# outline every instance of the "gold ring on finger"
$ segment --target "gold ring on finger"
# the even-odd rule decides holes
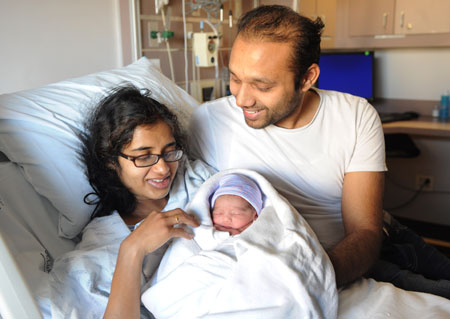
[[[176,224],[179,224],[180,222],[179,216],[175,216],[176,222]]]

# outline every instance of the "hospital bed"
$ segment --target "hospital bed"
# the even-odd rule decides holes
[[[92,190],[85,177],[77,155],[79,145],[77,134],[82,128],[83,116],[109,89],[126,82],[141,88],[148,88],[156,99],[173,107],[185,128],[193,109],[199,105],[193,98],[163,75],[155,64],[144,57],[128,66],[47,85],[40,88],[8,94],[0,95],[0,288],[0,313],[2,318],[41,318],[40,310],[35,300],[35,294],[43,280],[47,277],[54,259],[73,249],[78,241],[78,235],[89,220],[93,207],[84,204],[83,197]],[[388,283],[377,282],[371,279],[362,279],[339,290],[339,303],[338,318],[450,318],[450,300],[428,294],[401,290]]]

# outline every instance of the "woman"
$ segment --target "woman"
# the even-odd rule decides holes
[[[86,131],[81,138],[83,143],[82,157],[87,169],[87,175],[96,195],[94,217],[106,216],[117,212],[132,231],[120,245],[116,266],[112,281],[111,290],[104,318],[140,318],[140,299],[141,271],[144,257],[158,249],[174,237],[192,238],[193,235],[174,225],[184,224],[196,227],[200,224],[191,216],[185,213],[182,209],[196,190],[196,187],[181,187],[190,182],[182,179],[192,179],[198,181],[192,185],[198,186],[213,172],[200,163],[195,163],[196,171],[191,168],[191,163],[182,160],[185,149],[185,140],[174,114],[166,107],[151,98],[148,92],[144,92],[132,87],[123,87],[116,90],[101,101],[89,119]]]

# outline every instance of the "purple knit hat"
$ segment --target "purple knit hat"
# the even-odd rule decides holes
[[[216,200],[219,196],[224,195],[234,195],[239,196],[243,198],[249,202],[255,209],[258,215],[259,215],[263,205],[262,194],[258,186],[254,181],[247,177],[243,175],[239,174],[230,174],[224,176],[219,182],[219,186],[211,197],[211,208],[213,208]]]

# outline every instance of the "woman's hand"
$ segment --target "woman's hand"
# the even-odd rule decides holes
[[[140,285],[142,264],[145,255],[154,251],[160,247],[170,239],[174,237],[182,237],[190,240],[194,235],[188,233],[182,228],[174,227],[174,225],[183,224],[195,227],[199,226],[199,224],[192,215],[189,215],[180,209],[163,212],[152,211],[145,219],[122,243],[120,247],[115,271],[112,282],[110,295],[104,317],[105,319],[116,318],[140,318]]]
[[[154,251],[160,247],[170,239],[174,237],[182,237],[188,239],[192,239],[193,235],[187,232],[182,227],[175,227],[173,226],[183,224],[195,227],[199,226],[199,222],[193,216],[188,214],[181,209],[175,209],[165,212],[152,211],[138,227],[124,240],[123,245],[127,246],[128,249],[136,249],[136,253],[142,257]]]

